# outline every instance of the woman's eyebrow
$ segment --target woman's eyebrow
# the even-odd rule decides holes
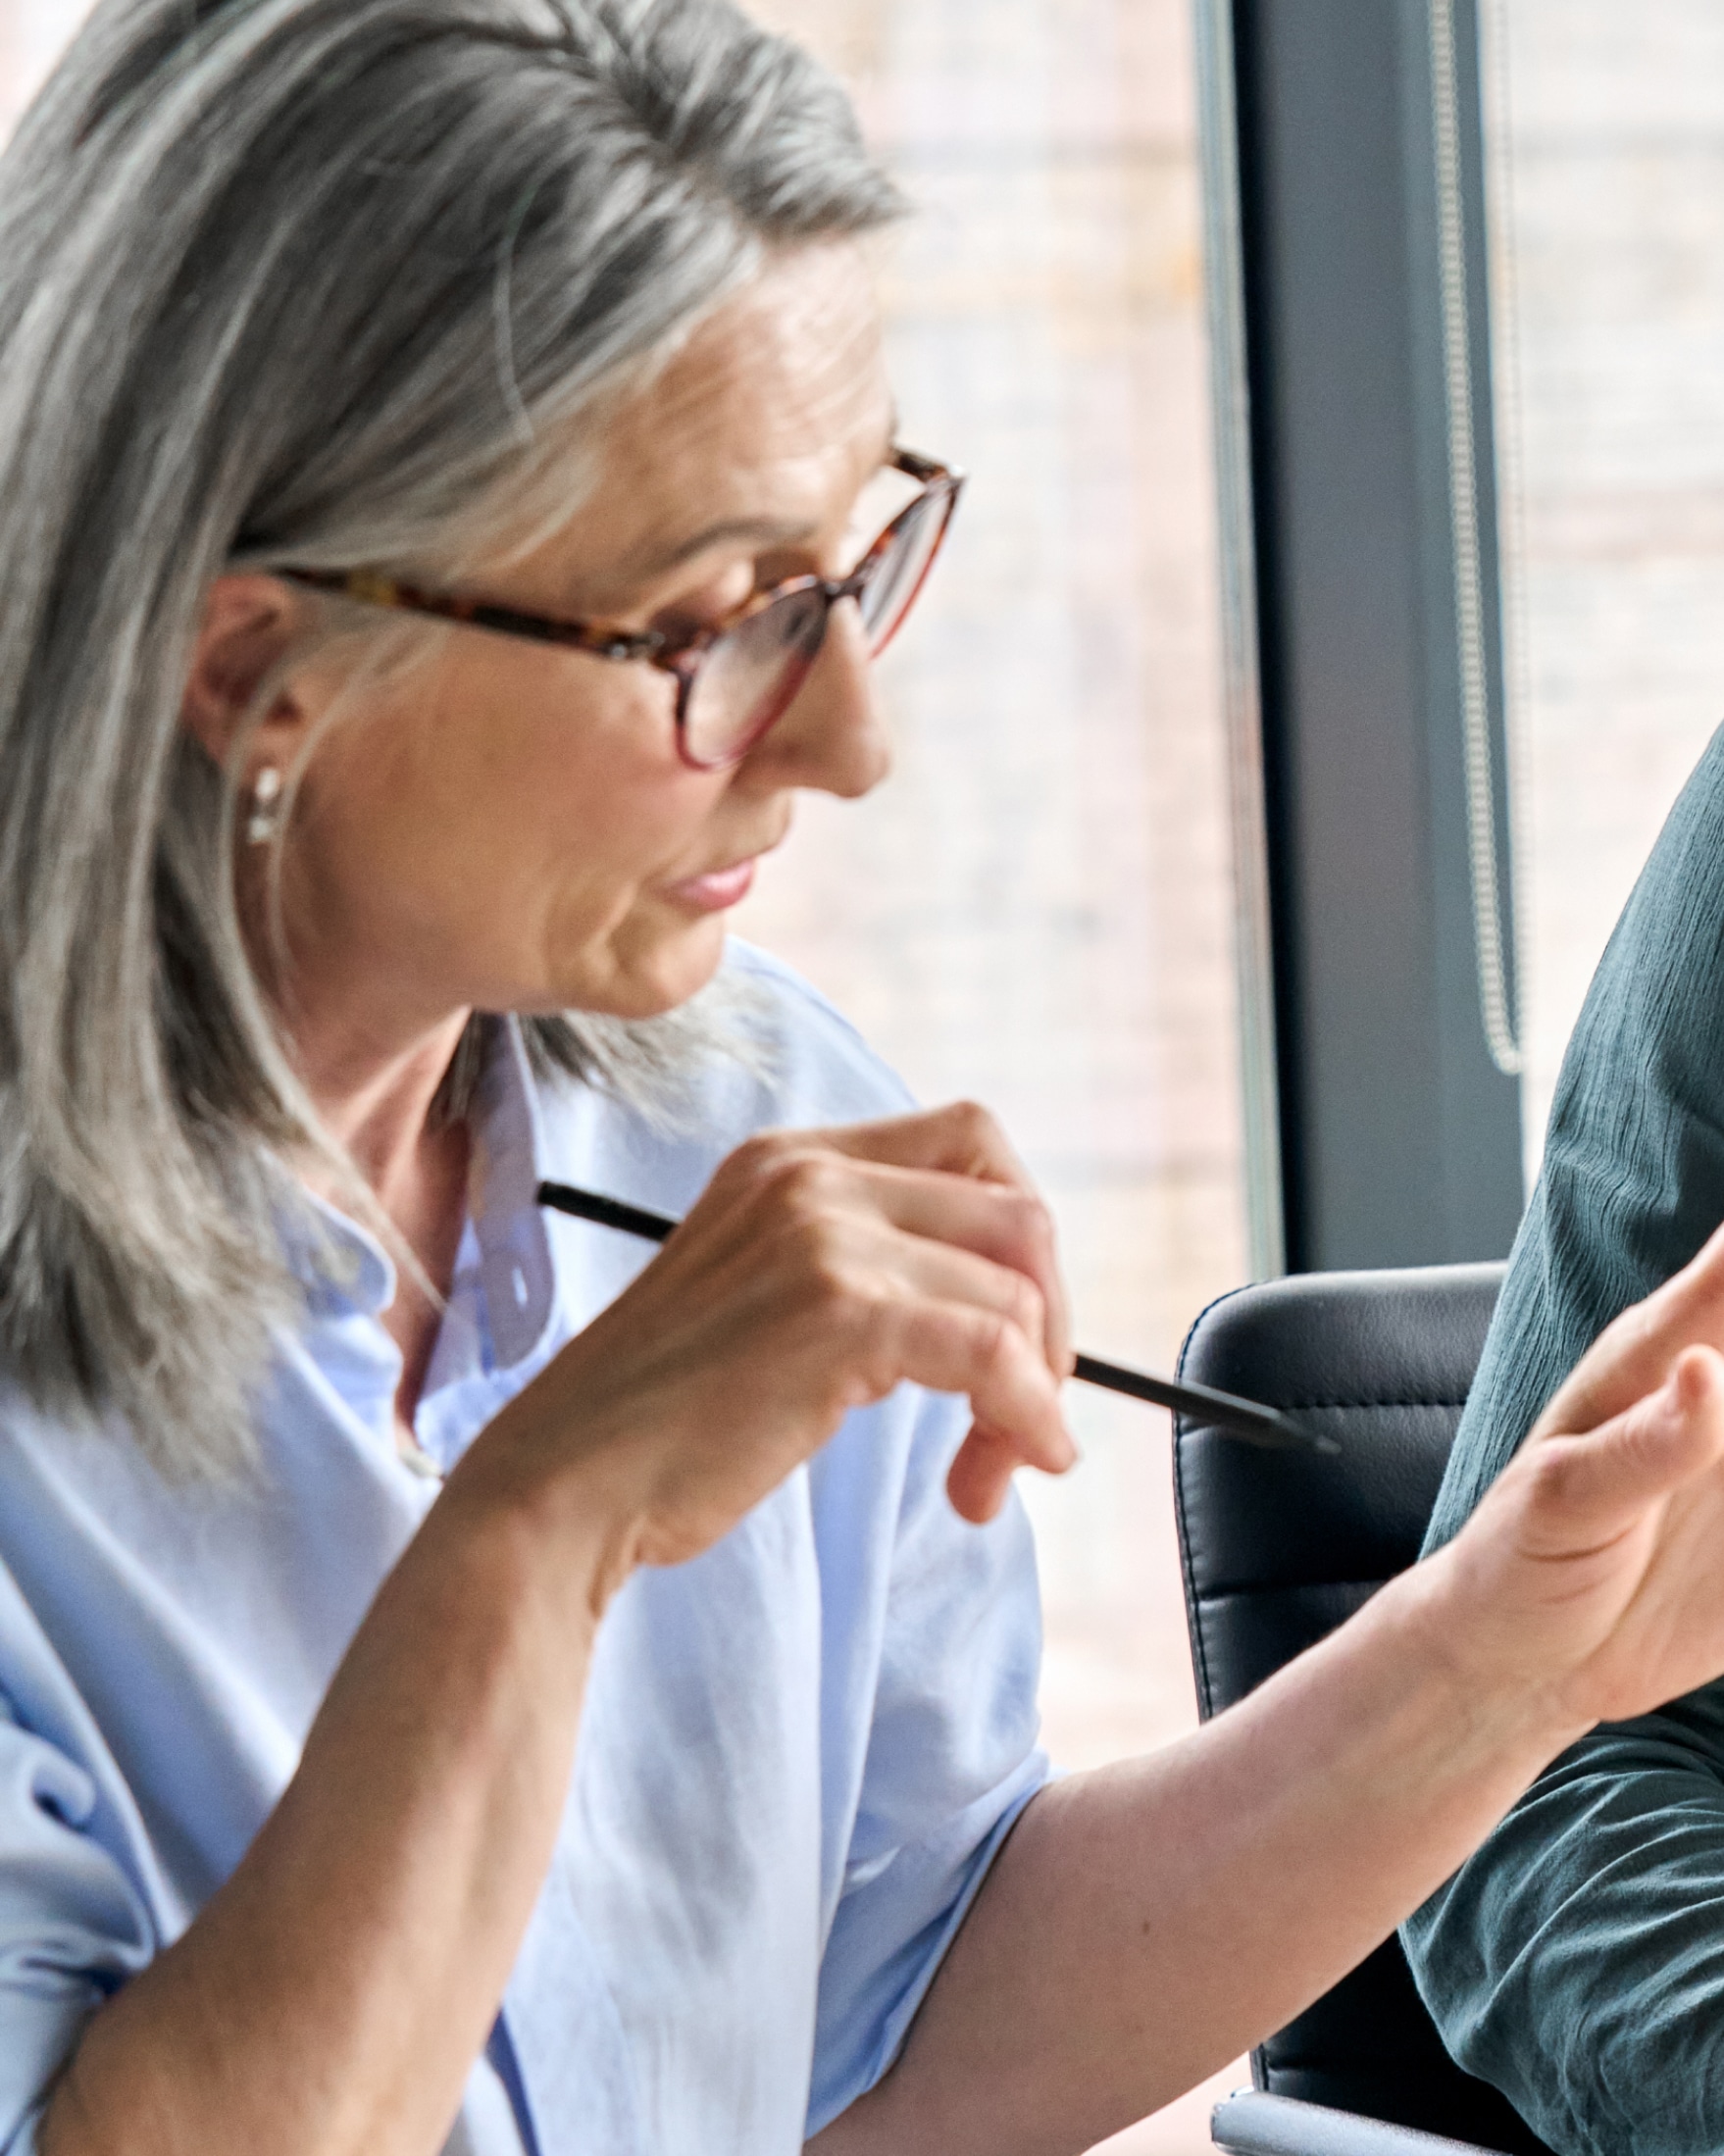
[[[618,565],[621,573],[632,579],[652,580],[718,546],[742,541],[764,548],[786,547],[811,542],[818,534],[818,526],[808,523],[757,518],[734,518],[719,521],[688,536],[669,542],[649,539]]]
[[[622,574],[644,581],[660,577],[715,547],[741,541],[764,548],[788,547],[811,542],[818,534],[818,526],[810,523],[759,518],[723,519],[683,539],[664,541],[652,535],[619,565]],[[880,462],[883,470],[889,464],[898,435],[898,414],[894,405]]]

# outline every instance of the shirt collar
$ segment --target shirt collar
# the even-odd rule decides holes
[[[345,1213],[303,1185],[297,1185],[283,1210],[281,1232],[286,1263],[305,1290],[310,1311],[314,1317],[380,1316],[394,1299],[396,1269],[379,1240]]]
[[[504,1369],[527,1360],[537,1349],[551,1321],[557,1297],[550,1241],[535,1194],[543,1178],[544,1139],[536,1088],[520,1024],[511,1016],[493,1024],[473,1116],[474,1145],[468,1208],[478,1240],[480,1277],[495,1360]]]
[[[535,1196],[542,1174],[543,1136],[536,1089],[521,1027],[513,1017],[492,1021],[472,1116],[473,1153],[468,1191],[469,1230],[463,1241],[463,1260],[471,1264],[474,1247],[491,1354],[500,1370],[528,1360],[542,1341],[555,1310],[556,1282],[550,1243]],[[313,1317],[380,1316],[391,1305],[396,1289],[396,1268],[379,1238],[344,1212],[301,1186],[283,1219],[284,1255],[306,1291]]]

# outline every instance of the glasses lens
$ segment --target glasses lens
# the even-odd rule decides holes
[[[707,653],[690,695],[685,721],[685,752],[697,764],[718,768],[739,757],[788,707],[818,656],[826,631],[828,604],[818,587],[788,593],[722,637]]]
[[[919,594],[942,541],[951,511],[951,496],[942,490],[923,495],[906,510],[892,531],[890,543],[877,561],[859,601],[871,651],[877,654],[884,650],[898,630]]]

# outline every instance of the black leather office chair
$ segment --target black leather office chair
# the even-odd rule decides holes
[[[1475,2145],[1295,2100],[1256,2091],[1244,2091],[1217,2106],[1213,2115],[1213,2144],[1227,2156],[1490,2156]]]
[[[1189,1423],[1176,1429],[1174,1460],[1179,1534],[1200,1712],[1206,1718],[1231,1704],[1359,1608],[1374,1590],[1416,1558],[1501,1282],[1499,1265],[1296,1277],[1243,1289],[1214,1304],[1194,1325],[1180,1358],[1183,1376],[1282,1407],[1343,1440],[1341,1457],[1259,1450]],[[1381,2156],[1429,2145],[1367,2124],[1375,2120],[1511,2156],[1549,2156],[1502,2095],[1452,2064],[1419,1999],[1398,1941],[1393,1939],[1252,2056],[1257,2094],[1217,2110],[1217,2144],[1245,2156]]]

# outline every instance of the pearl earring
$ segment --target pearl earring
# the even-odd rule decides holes
[[[259,773],[252,789],[250,810],[245,832],[248,843],[254,846],[267,845],[275,839],[279,829],[283,783],[280,772],[274,767],[265,767]]]

